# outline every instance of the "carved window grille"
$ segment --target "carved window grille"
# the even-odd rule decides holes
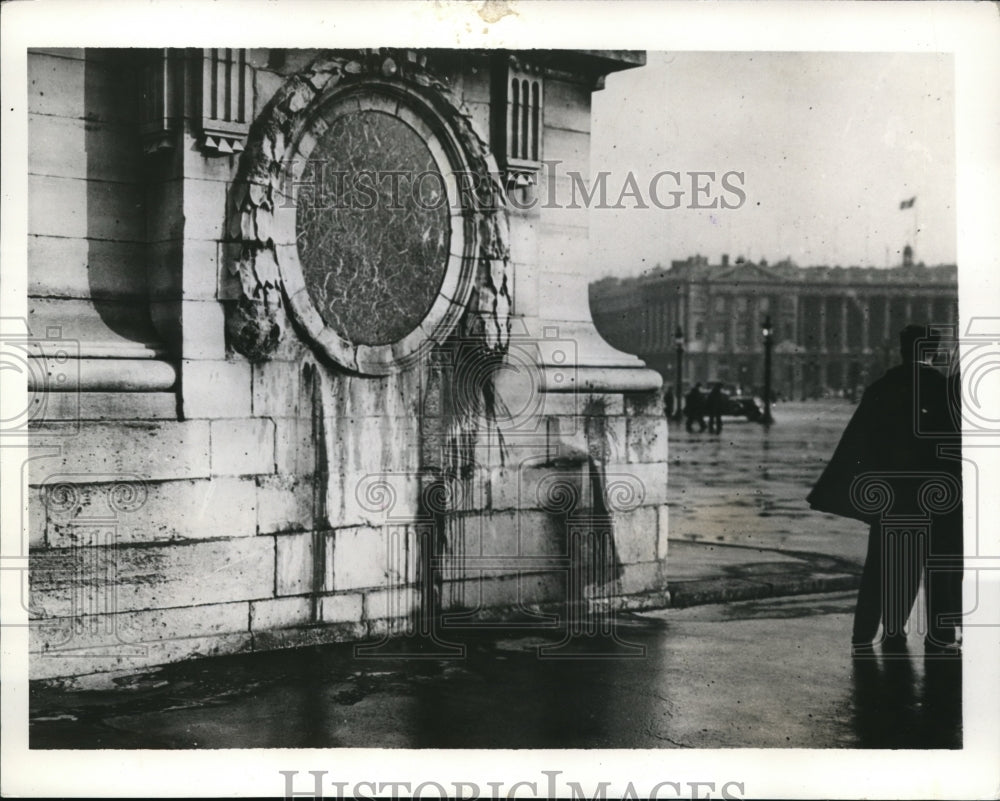
[[[504,68],[499,69],[495,77],[494,108],[494,151],[501,158],[509,187],[523,187],[536,183],[541,164],[544,86],[541,68],[523,62],[513,57],[508,57]]]
[[[536,78],[520,77],[511,77],[510,100],[508,107],[508,123],[510,132],[507,157],[521,161],[539,161],[539,151],[540,81]]]
[[[201,147],[223,154],[243,151],[252,116],[253,94],[252,72],[247,62],[245,49],[211,48],[202,50],[201,91]]]

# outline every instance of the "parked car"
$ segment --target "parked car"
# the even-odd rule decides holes
[[[763,415],[763,404],[761,400],[751,395],[743,395],[737,386],[723,384],[721,390],[724,400],[723,415],[744,417],[749,421],[758,421]],[[702,386],[701,393],[705,400],[716,382],[709,382]]]

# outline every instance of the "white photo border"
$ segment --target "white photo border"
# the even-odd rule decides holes
[[[944,52],[954,56],[960,313],[963,329],[973,318],[1000,318],[1000,202],[1000,86],[1000,16],[994,3],[822,3],[750,2],[718,3],[604,2],[442,2],[314,2],[239,0],[139,3],[49,0],[45,2],[4,4],[2,23],[3,149],[2,182],[2,317],[26,317],[26,50],[28,46],[268,46],[317,47],[386,46],[576,48],[715,51]],[[630,780],[638,790],[665,780],[742,783],[741,797],[994,798],[999,786],[1000,708],[996,681],[1000,642],[996,629],[969,630],[965,637],[964,748],[960,751],[873,751],[744,749],[627,751],[424,751],[357,749],[166,751],[28,751],[27,631],[19,598],[19,572],[4,569],[2,591],[2,791],[5,796],[281,796],[285,790],[281,771],[298,771],[296,790],[317,769],[348,786],[375,779],[421,782],[486,782],[543,781],[547,770],[590,787],[609,781],[608,798],[622,793]],[[23,449],[6,442],[0,452],[3,498],[21,497]],[[1000,452],[995,445],[974,451],[982,487],[1000,486]],[[22,508],[3,502],[3,555],[18,554]],[[977,516],[997,559],[998,499],[983,497]],[[979,603],[1000,610],[1000,571],[980,582]],[[25,389],[4,381],[4,404],[18,409]]]

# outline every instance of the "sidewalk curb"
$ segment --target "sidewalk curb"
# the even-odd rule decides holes
[[[852,590],[857,589],[860,584],[860,575],[852,573],[818,573],[794,576],[782,573],[758,575],[752,579],[719,576],[710,578],[671,582],[666,590],[650,593],[621,596],[619,609],[623,611],[636,611],[697,606],[749,600]]]
[[[848,573],[816,573],[806,575],[768,574],[757,576],[752,579],[725,577],[678,582],[670,584],[671,607],[676,608],[717,603],[857,589],[860,584],[860,575]]]

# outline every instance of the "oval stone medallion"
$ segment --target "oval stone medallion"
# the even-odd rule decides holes
[[[441,169],[422,137],[406,122],[384,111],[361,108],[336,115],[318,138],[298,183],[295,241],[307,292],[325,324],[346,340],[357,345],[388,345],[398,342],[420,325],[436,300],[448,267],[451,230],[450,210]]]

